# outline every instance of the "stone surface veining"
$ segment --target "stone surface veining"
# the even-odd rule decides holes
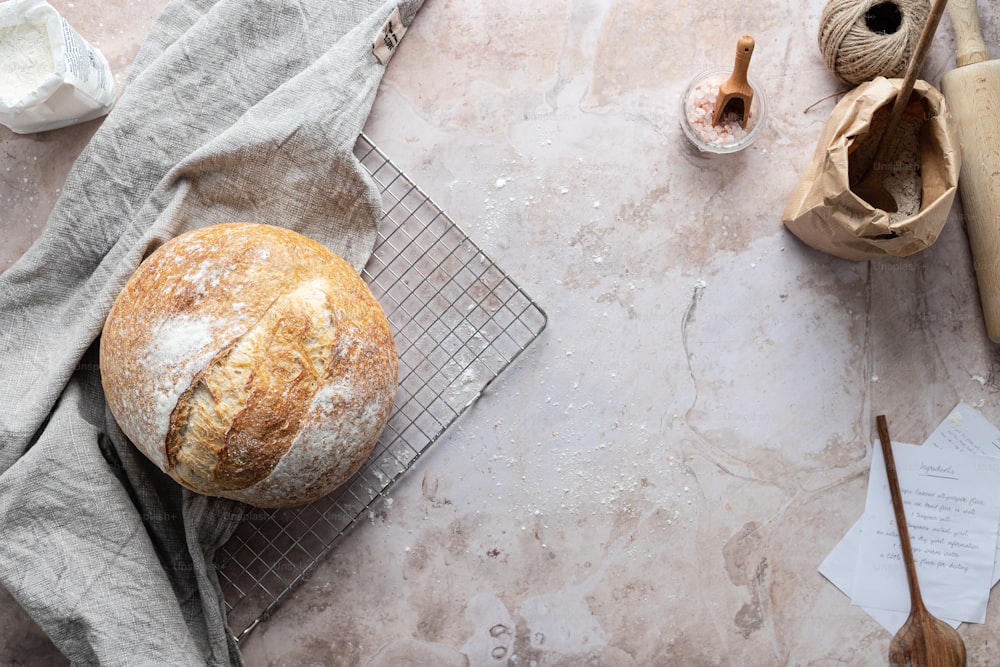
[[[493,4],[470,0],[427,0],[386,74],[365,132],[548,312],[548,329],[395,487],[388,502],[348,535],[284,604],[242,643],[249,666],[518,667],[884,664],[890,636],[815,571],[863,509],[875,414],[890,414],[898,440],[919,443],[960,399],[1000,424],[1000,352],[986,340],[959,204],[936,245],[909,260],[855,265],[806,248],[780,226],[780,211],[806,164],[840,87],[823,65],[815,42],[822,2],[734,2],[720,19],[717,7],[687,0],[667,4],[645,0],[517,0]],[[757,39],[751,71],[764,85],[771,112],[759,141],[738,155],[706,157],[689,146],[679,129],[680,97],[689,79],[704,68],[731,63],[734,41],[745,31]],[[71,162],[98,124],[22,138],[1,131],[0,204],[4,205],[2,270],[37,237]],[[53,3],[108,56],[121,77],[162,1],[142,5],[143,23],[87,3]],[[58,664],[55,650],[7,595],[0,599],[0,664]],[[995,637],[1000,615],[994,600],[985,625],[961,627],[973,666],[1000,663]],[[953,33],[944,21],[924,71],[931,84],[953,65]],[[1000,45],[1000,9],[980,2],[987,44]]]

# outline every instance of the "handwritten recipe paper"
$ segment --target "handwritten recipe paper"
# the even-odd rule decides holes
[[[869,587],[869,580],[861,577],[859,566],[862,548],[868,554],[876,549],[868,544],[868,534],[863,533],[867,516],[861,516],[819,567],[819,572],[857,604],[861,604],[870,615],[891,633],[895,633],[904,623],[908,615],[909,603],[905,577],[894,519],[881,525],[884,535],[875,537],[894,543],[900,560],[898,568],[888,567],[877,579],[894,572],[892,580],[880,584],[883,590],[876,597],[872,591],[864,590],[855,597],[856,586]],[[1000,430],[969,405],[960,402],[924,443],[923,453],[933,457],[929,450],[936,449],[947,453],[949,461],[965,457],[959,455],[1000,457]],[[928,585],[925,580],[930,574],[925,575],[920,565],[920,557],[917,551],[918,541],[909,508],[911,500],[907,499],[907,521],[916,557],[922,592],[931,611],[956,628],[961,620],[954,620],[951,611],[941,612],[931,601]],[[964,603],[969,607],[985,606],[990,586],[1000,581],[1000,544],[995,544],[992,574],[988,584],[967,590],[963,587],[959,591],[964,598],[981,598],[981,603]],[[887,586],[898,590],[896,596],[902,596],[905,601],[899,610],[878,608],[858,602],[872,596],[877,604],[884,604],[883,598]],[[880,447],[876,446],[873,452],[872,476],[877,475],[883,486],[886,480]],[[887,487],[882,487],[882,520],[892,516]],[[900,465],[900,453],[918,447],[893,443],[893,450],[898,469]],[[936,550],[945,543],[928,544],[932,538],[927,538],[928,548]],[[991,489],[998,477],[991,477],[985,488]],[[948,553],[953,561],[957,559],[953,549],[939,555]],[[982,497],[989,505],[991,494],[987,493]],[[990,552],[988,548],[980,546],[979,553]],[[998,465],[999,457],[987,465]],[[902,472],[898,470],[902,486],[904,482]],[[958,524],[947,526],[955,532]],[[877,491],[873,488],[869,488],[869,496]],[[869,564],[869,576],[875,566]],[[947,570],[947,565],[936,569]],[[970,490],[964,489],[967,498]]]
[[[921,591],[928,609],[938,617],[980,623],[984,622],[993,572],[1000,521],[1000,497],[994,492],[1000,469],[1000,460],[911,445],[894,445],[893,450]],[[880,446],[874,451],[852,599],[855,605],[906,612],[910,605],[905,569]]]
[[[948,416],[925,441],[925,446],[969,454],[1000,458],[1000,430],[972,407],[960,402]],[[1000,582],[1000,535],[998,541],[992,581],[993,586]]]

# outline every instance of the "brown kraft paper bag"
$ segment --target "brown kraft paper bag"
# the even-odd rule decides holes
[[[890,190],[899,204],[900,211],[892,214],[873,207],[854,193],[850,188],[870,161],[881,132],[879,122],[884,125],[902,81],[879,77],[848,92],[835,107],[823,130],[812,158],[783,212],[782,223],[808,246],[847,260],[863,261],[891,256],[906,257],[927,248],[935,242],[948,217],[957,189],[961,155],[956,130],[950,119],[943,95],[923,80],[916,81],[904,118],[909,117],[910,128],[918,127],[919,161],[904,163],[889,155],[886,166],[911,170],[917,181],[913,209],[919,195],[919,209],[907,214],[899,193]],[[902,122],[897,136],[904,135]]]

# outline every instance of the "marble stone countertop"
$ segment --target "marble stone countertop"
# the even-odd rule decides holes
[[[817,567],[863,511],[876,414],[887,414],[896,440],[920,443],[960,400],[1000,425],[1000,348],[986,338],[960,202],[933,247],[904,260],[852,263],[808,248],[782,226],[780,215],[844,86],[825,68],[816,42],[822,2],[734,1],[725,9],[687,0],[512,0],[503,3],[427,0],[386,72],[365,133],[548,313],[546,330],[391,490],[391,501],[348,535],[293,594],[241,644],[248,665],[440,666],[885,665],[891,635],[818,573]],[[70,165],[101,121],[22,137],[0,128],[1,270],[37,238]],[[737,37],[745,32],[757,39],[750,73],[763,84],[769,106],[768,124],[755,144],[739,154],[707,157],[690,146],[679,127],[679,99],[691,77],[707,67],[731,64]],[[51,0],[78,30],[105,52],[120,81],[163,1],[79,3]],[[0,665],[58,653],[8,595],[1,594]],[[1000,664],[1000,609],[994,595],[984,625],[961,625],[971,665]],[[954,63],[954,35],[947,15],[942,21],[922,76],[935,86]],[[980,1],[981,22],[992,58],[1000,57],[1000,5]]]

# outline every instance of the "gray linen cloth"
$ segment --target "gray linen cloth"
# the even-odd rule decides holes
[[[211,560],[242,518],[244,505],[186,492],[147,461],[124,437],[106,407],[100,383],[97,349],[99,333],[115,297],[144,257],[167,240],[188,229],[225,221],[245,220],[289,226],[328,245],[360,270],[373,248],[379,206],[378,193],[352,152],[385,69],[371,47],[395,9],[403,26],[409,26],[422,1],[382,0],[174,0],[156,21],[133,66],[120,100],[75,164],[40,240],[0,277],[0,580],[75,665],[237,665],[243,662],[226,622],[224,602]]]

